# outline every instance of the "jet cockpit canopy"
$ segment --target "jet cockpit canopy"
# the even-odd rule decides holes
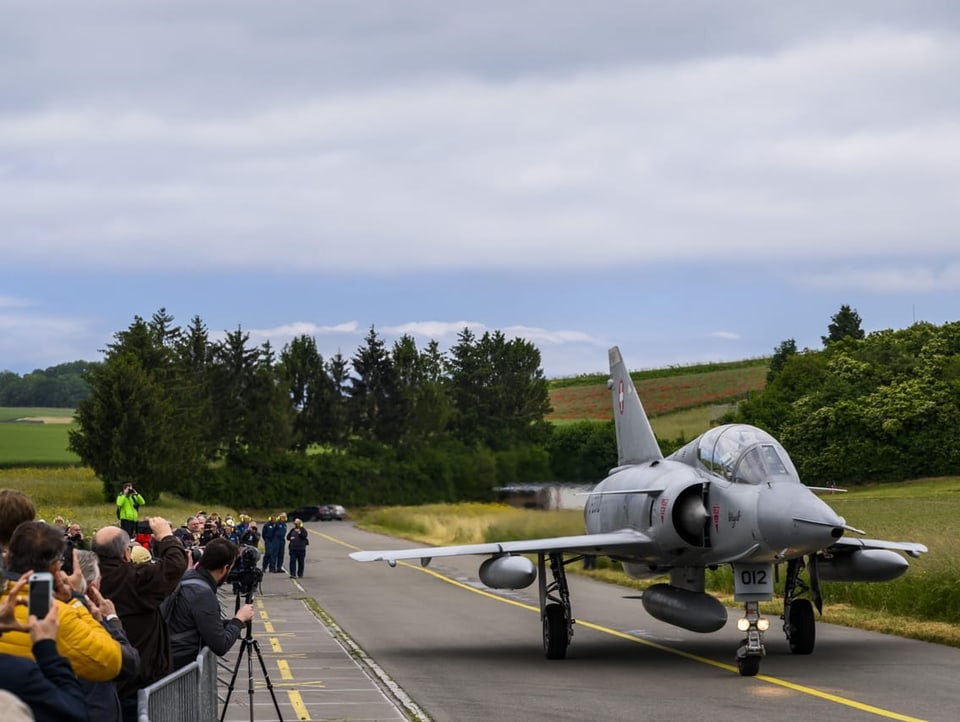
[[[731,424],[713,428],[700,437],[696,450],[697,460],[704,468],[734,483],[756,484],[773,480],[799,483],[799,476],[785,449],[770,435],[754,426],[739,424]]]

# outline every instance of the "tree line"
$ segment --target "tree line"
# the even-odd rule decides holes
[[[38,369],[22,376],[8,370],[0,371],[0,406],[26,407],[73,408],[89,394],[89,387],[84,378],[84,374],[91,364],[85,360],[61,364],[42,370]]]
[[[597,481],[617,463],[613,422],[587,421],[556,427],[545,420],[551,406],[538,351],[531,343],[491,331],[478,337],[465,327],[450,351],[442,352],[434,340],[421,349],[409,335],[388,346],[372,327],[353,357],[321,357],[314,338],[300,335],[277,353],[269,343],[254,347],[240,328],[214,343],[199,316],[183,329],[162,308],[149,321],[136,316],[129,328],[115,334],[102,362],[62,364],[60,377],[78,376],[88,395],[76,402],[78,427],[71,435],[70,448],[103,479],[108,498],[128,479],[153,497],[163,489],[202,501],[232,498],[254,509],[326,500],[355,505],[491,499],[495,485],[548,480]],[[821,484],[892,480],[960,473],[960,324],[915,324],[907,329],[864,334],[858,312],[844,305],[831,320],[822,350],[798,349],[794,339],[786,339],[772,352],[767,385],[724,419],[758,425],[783,441],[806,483]],[[665,455],[687,442],[681,438],[659,440]]]
[[[422,349],[406,334],[389,348],[373,327],[350,360],[337,353],[325,360],[312,337],[301,335],[276,352],[269,343],[254,347],[241,328],[214,342],[199,316],[182,329],[163,308],[147,320],[137,316],[127,329],[116,333],[101,363],[91,365],[83,374],[91,393],[76,405],[78,426],[70,435],[70,447],[104,482],[106,496],[111,497],[125,480],[134,481],[140,491],[154,496],[163,489],[201,500],[236,498],[240,504],[261,508],[322,498],[348,504],[378,504],[490,498],[496,484],[551,478],[548,455],[550,402],[538,348],[523,339],[508,339],[499,330],[478,336],[465,327],[448,353],[441,352],[435,340]]]
[[[804,482],[816,485],[892,481],[960,473],[960,329],[960,322],[938,325],[922,322],[901,330],[886,330],[864,334],[857,312],[845,305],[834,318],[822,350],[797,350],[795,340],[787,339],[775,349],[765,389],[740,406],[733,419],[762,427],[778,438],[789,452]]]

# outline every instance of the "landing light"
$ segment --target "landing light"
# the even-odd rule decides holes
[[[755,620],[755,628],[761,631],[768,631],[770,624],[769,619],[760,617]],[[751,620],[745,617],[737,620],[737,629],[742,632],[748,631],[751,627]]]

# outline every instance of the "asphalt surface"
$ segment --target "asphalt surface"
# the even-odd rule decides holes
[[[407,720],[427,717],[388,680],[377,679],[377,668],[325,612],[314,599],[324,570],[308,560],[304,578],[295,580],[282,573],[264,573],[262,586],[254,592],[255,618],[251,625],[249,638],[245,635],[220,662],[219,676],[220,715],[227,721],[272,720]],[[234,594],[221,592],[223,606],[235,610],[237,598]]]
[[[475,578],[481,557],[440,558],[425,569],[413,564],[356,563],[346,556],[352,549],[401,548],[411,543],[361,531],[348,522],[311,523],[305,578],[296,581],[282,574],[266,574],[253,633],[261,652],[245,648],[227,710],[228,720],[249,720],[251,698],[256,720],[278,719],[272,698],[276,696],[283,719],[340,720],[748,720],[812,719],[825,720],[960,720],[960,649],[818,623],[816,651],[810,656],[790,655],[777,618],[766,636],[768,652],[757,678],[744,678],[737,674],[733,656],[741,635],[735,628],[736,611],[725,629],[704,636],[657,622],[645,613],[633,590],[570,575],[575,634],[565,660],[546,660],[543,656],[535,586],[505,596],[483,588]],[[271,695],[256,657],[262,657],[274,690]],[[223,671],[227,680],[236,664],[236,647]]]

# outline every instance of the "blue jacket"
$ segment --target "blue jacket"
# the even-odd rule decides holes
[[[276,522],[268,521],[262,526],[261,537],[266,546],[270,546],[273,540],[277,525]]]
[[[87,722],[89,718],[80,685],[67,660],[58,654],[54,640],[41,640],[33,644],[33,654],[36,660],[4,654],[0,656],[0,688],[12,692],[31,708],[37,722]]]

